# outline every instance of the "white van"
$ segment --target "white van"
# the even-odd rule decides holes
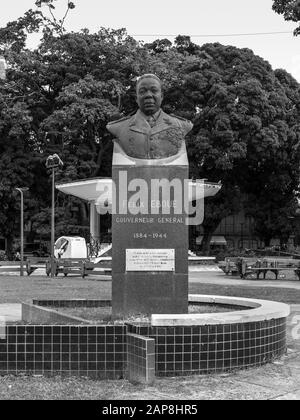
[[[73,259],[80,258],[87,258],[87,248],[85,239],[81,237],[62,236],[56,240],[54,247],[54,257],[58,259],[63,258],[69,258]]]

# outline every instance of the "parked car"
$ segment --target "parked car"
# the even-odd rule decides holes
[[[56,240],[54,247],[54,254],[55,258],[87,258],[87,247],[85,239],[81,237],[73,236],[75,237],[67,236],[62,236]]]

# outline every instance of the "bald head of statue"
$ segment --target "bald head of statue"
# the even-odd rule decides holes
[[[156,75],[152,74],[144,74],[137,80],[136,89],[136,101],[138,105],[140,110],[146,115],[152,115],[156,113],[160,109],[162,102],[163,98],[162,85],[161,81]]]

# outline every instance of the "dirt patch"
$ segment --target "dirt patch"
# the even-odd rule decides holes
[[[81,318],[98,323],[102,324],[107,323],[112,323],[135,322],[150,323],[150,316],[143,314],[139,314],[135,316],[129,317],[125,319],[112,321],[111,316],[111,307],[84,308],[80,307],[71,308],[67,307],[60,307],[59,309],[56,307],[50,308],[64,314],[73,316]],[[197,305],[193,304],[189,306],[189,314],[204,313],[211,313],[230,312],[245,309],[245,307],[238,306],[210,304]]]

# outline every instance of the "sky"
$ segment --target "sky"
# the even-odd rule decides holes
[[[270,62],[273,68],[282,68],[288,71],[300,82],[300,36],[294,37],[292,33],[296,26],[296,22],[286,22],[282,15],[277,15],[272,9],[272,0],[153,0],[149,1],[139,0],[73,0],[76,7],[72,10],[67,18],[65,26],[68,31],[79,31],[84,28],[88,28],[92,32],[96,32],[101,27],[117,29],[126,28],[128,34],[141,41],[150,42],[158,38],[167,38],[173,41],[178,34],[185,35],[190,35],[193,42],[199,45],[212,42],[219,42],[224,45],[233,45],[240,48],[250,48],[258,55]],[[1,27],[23,15],[30,8],[35,9],[35,0],[0,0],[1,11],[0,22]],[[56,0],[56,14],[59,18],[63,17],[67,0]],[[279,34],[259,35],[236,35],[241,34],[265,33],[266,32],[288,32]],[[30,40],[29,47],[36,46],[38,38],[34,35]]]

